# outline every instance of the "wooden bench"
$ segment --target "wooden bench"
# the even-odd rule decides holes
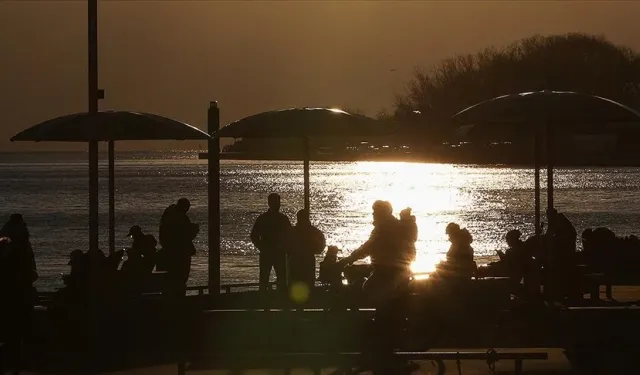
[[[612,289],[613,286],[640,286],[640,275],[611,275],[604,273],[589,273],[582,276],[593,286],[593,292],[591,292],[591,298],[594,299],[596,292],[599,298],[600,287],[605,285],[605,294],[607,299],[611,301],[615,301]]]
[[[363,353],[354,352],[350,353],[270,353],[222,354],[188,363],[184,361],[178,364],[178,374],[183,375],[188,371],[218,370],[223,369],[231,370],[237,373],[244,370],[275,368],[284,369],[288,372],[294,368],[303,368],[312,369],[315,374],[320,374],[322,368],[339,368],[335,373],[354,374],[354,368],[366,370],[372,357]],[[406,362],[419,361],[435,361],[438,365],[438,374],[443,375],[446,369],[443,361],[448,360],[460,361],[465,360],[486,360],[490,367],[500,360],[514,360],[514,374],[522,375],[524,360],[548,360],[548,352],[511,352],[499,353],[493,350],[489,350],[485,352],[470,351],[458,352],[437,352],[433,351],[419,352],[395,352],[390,354],[394,360]]]

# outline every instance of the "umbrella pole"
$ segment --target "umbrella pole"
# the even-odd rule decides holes
[[[109,184],[108,188],[109,210],[109,252],[114,254],[115,250],[115,165],[115,156],[114,141],[110,140],[108,143],[108,162]]]
[[[535,220],[535,234],[540,236],[541,232],[541,226],[540,203],[540,194],[541,196],[540,188],[540,156],[539,137],[537,132],[534,138],[534,184]]]
[[[93,115],[97,115],[98,109],[98,64],[97,57],[98,53],[97,48],[97,0],[88,0],[88,63],[89,67],[88,72],[88,79],[89,113]],[[98,250],[98,143],[96,139],[89,142],[89,208],[90,230],[89,236],[90,238],[89,248],[92,252]]]
[[[553,130],[551,125],[549,121],[547,121],[546,126],[546,137],[547,169],[547,195],[548,213],[554,208],[554,201],[553,197],[554,189],[553,184],[554,155],[553,134]]]
[[[310,166],[310,141],[309,137],[304,137],[303,141],[304,145],[303,144],[304,150],[304,209],[309,213],[310,205],[310,178],[309,174]]]
[[[88,0],[88,91],[88,111],[91,116],[97,117],[98,111],[98,42],[97,27],[98,0]],[[89,252],[93,254],[98,251],[98,198],[99,192],[98,169],[98,142],[94,126],[91,139],[89,143],[89,239]],[[88,355],[85,362],[89,373],[94,373],[92,366],[96,355],[95,324],[95,316],[97,312],[96,279],[96,272],[89,272],[89,284],[88,288],[89,300]],[[97,268],[97,256],[92,256],[89,265],[89,270]]]
[[[209,277],[208,284],[210,295],[219,294],[221,282],[220,261],[220,217],[221,213],[220,200],[220,139],[217,133],[219,129],[219,113],[218,102],[210,102],[210,106],[208,112],[208,132],[211,137],[208,141],[208,182],[207,184],[208,190],[208,273]]]

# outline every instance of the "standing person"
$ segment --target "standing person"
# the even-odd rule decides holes
[[[190,208],[190,203],[188,199],[184,198],[180,198],[177,203],[168,207],[162,215],[159,232],[160,242],[162,246],[166,251],[170,259],[167,271],[177,290],[175,291],[180,295],[185,295],[186,291],[186,284],[189,277],[192,257],[195,253],[195,247],[193,242],[199,231],[199,225],[191,222],[187,214]]]
[[[11,363],[13,373],[19,373],[21,367],[22,345],[31,328],[33,310],[37,295],[33,284],[38,278],[33,250],[30,241],[30,235],[27,225],[20,214],[12,214],[9,220],[0,231],[0,300],[2,304],[0,311],[0,340],[6,343],[7,358]]]
[[[268,196],[268,203],[269,209],[264,213],[258,216],[252,229],[250,237],[253,244],[260,252],[259,258],[260,272],[259,281],[261,290],[267,290],[272,267],[275,270],[278,288],[282,290],[286,289],[287,281],[286,268],[286,260],[288,247],[290,244],[291,228],[291,224],[287,216],[280,212],[281,200],[280,195],[273,193]]]
[[[317,228],[311,224],[308,210],[304,209],[297,212],[297,223],[293,229],[292,248],[289,254],[289,284],[302,283],[306,285],[307,290],[311,290],[315,283],[315,255],[321,254],[326,245],[326,240],[324,234]]]

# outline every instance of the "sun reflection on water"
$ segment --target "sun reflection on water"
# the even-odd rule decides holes
[[[340,209],[346,212],[371,212],[371,206],[374,201],[380,199],[389,201],[393,205],[396,216],[403,208],[410,207],[417,220],[418,230],[417,253],[416,260],[412,265],[412,271],[419,273],[434,272],[436,264],[444,258],[448,245],[445,229],[447,223],[456,220],[456,213],[469,204],[472,198],[463,191],[456,166],[439,164],[360,162],[352,165],[351,178],[344,182],[353,185],[358,185],[358,189],[348,189]],[[358,226],[357,230],[353,230],[349,233],[359,238],[366,238],[372,228],[369,216],[369,221]],[[344,243],[346,238],[341,238]]]

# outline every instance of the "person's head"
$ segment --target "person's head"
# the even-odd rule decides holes
[[[400,212],[400,218],[403,220],[407,220],[411,219],[412,215],[412,209],[409,207],[407,207]]]
[[[136,238],[142,235],[143,233],[140,226],[136,225],[135,225],[131,227],[127,236],[135,239]]]
[[[511,230],[505,235],[507,244],[511,247],[515,246],[518,242],[520,242],[521,235],[522,235],[520,231],[516,229],[512,230]]]
[[[72,266],[77,265],[82,261],[84,257],[84,253],[82,250],[76,249],[71,252],[69,257],[70,259],[68,263],[68,265]]]
[[[14,224],[17,225],[26,225],[21,214],[17,213],[13,213],[15,214],[10,215],[9,222]]]
[[[281,203],[280,195],[276,193],[272,193],[268,195],[268,205],[270,209],[275,211],[279,211]]]
[[[26,224],[23,219],[22,215],[18,213],[13,213],[0,231],[2,235],[0,236],[5,236],[11,238],[12,241],[28,240],[29,236],[29,232]]]
[[[393,215],[393,209],[391,203],[387,201],[378,200],[373,203],[372,207],[374,222],[375,223],[382,219],[383,220]]]
[[[340,250],[337,246],[331,245],[333,246],[328,246],[327,253],[326,251],[325,259],[332,259],[337,258],[337,255]]]
[[[179,212],[186,213],[189,211],[190,207],[190,201],[186,198],[182,197],[184,198],[180,198],[177,202],[176,207]]]
[[[297,225],[310,225],[310,222],[309,211],[305,209],[302,209],[298,211],[296,215],[297,219]]]
[[[445,232],[449,237],[450,240],[458,235],[460,231],[461,230],[459,225],[453,222],[448,224],[445,230]]]

